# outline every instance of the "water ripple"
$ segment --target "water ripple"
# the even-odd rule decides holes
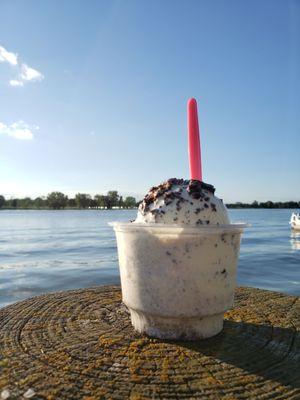
[[[117,220],[127,221],[134,218],[135,211],[31,211],[11,211],[1,210],[0,215],[0,307],[18,300],[46,292],[113,283],[119,283],[119,276],[116,241],[112,229],[106,224],[110,221]],[[247,229],[243,237],[241,248],[238,272],[238,284],[258,287],[300,295],[300,234],[291,232],[288,223],[292,210],[255,210],[230,210],[232,221],[245,221],[251,224],[251,228]]]

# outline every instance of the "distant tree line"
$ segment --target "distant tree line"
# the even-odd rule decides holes
[[[88,194],[78,193],[74,198],[70,198],[66,195],[60,192],[50,192],[47,197],[38,197],[32,200],[30,197],[5,199],[6,198],[0,194],[0,208],[11,209],[66,209],[64,208],[73,209],[85,209],[89,208],[96,209],[102,209],[123,208],[128,209],[137,207],[138,204],[135,198],[130,196],[124,198],[116,191],[110,191],[105,195],[98,194],[93,197]]]
[[[129,196],[124,199],[117,191],[107,191],[109,192],[105,195],[98,194],[93,197],[88,194],[80,193],[76,194],[76,196],[71,198],[60,192],[50,192],[47,197],[38,197],[32,200],[30,197],[5,199],[6,198],[0,194],[0,208],[13,209],[84,209],[90,208],[95,209],[99,208],[102,209],[123,208],[127,209],[136,208],[139,204],[134,197]],[[269,209],[284,208],[300,208],[300,201],[274,202],[270,201],[264,202],[253,201],[255,202],[249,203],[235,202],[237,203],[225,204],[229,208],[265,208]]]
[[[225,205],[229,208],[265,208],[269,209],[284,208],[300,208],[300,201],[296,202],[297,201],[278,202],[274,202],[270,201],[262,202],[255,201],[251,203],[244,203],[238,202],[231,204],[227,204]]]

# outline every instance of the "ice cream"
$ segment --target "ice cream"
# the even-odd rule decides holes
[[[172,178],[156,187],[151,188],[140,205],[136,220],[132,223],[113,223],[117,238],[123,301],[129,308],[132,323],[137,331],[156,337],[167,339],[194,339],[210,337],[220,332],[223,326],[223,314],[232,305],[236,280],[236,269],[243,226],[230,223],[226,208],[222,201],[214,195],[215,187],[196,180],[186,180]]]
[[[213,186],[197,180],[188,180],[172,178],[156,187],[152,187],[146,195],[139,207],[137,217],[134,223],[151,223],[174,224],[201,225],[225,225],[230,223],[227,210],[222,200],[214,195],[215,189]]]
[[[128,223],[120,222],[111,223],[116,233],[123,301],[129,309],[132,324],[138,332],[164,339],[185,339],[192,340],[214,336],[222,330],[224,313],[232,306],[236,281],[236,272],[241,236],[245,224],[231,224],[226,208],[221,199],[214,195],[215,190],[213,186],[203,182],[202,173],[199,131],[196,100],[191,98],[188,102],[188,117],[190,180],[172,178],[156,187],[152,187],[140,204],[136,220]]]

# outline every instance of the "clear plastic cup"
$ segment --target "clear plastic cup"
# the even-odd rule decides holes
[[[123,301],[130,311],[132,324],[137,331],[155,337],[166,339],[181,339],[192,340],[214,336],[222,330],[224,313],[232,306],[236,281],[236,272],[240,246],[241,235],[246,224],[234,224],[218,226],[204,227],[180,225],[153,224],[113,222],[109,224],[115,229],[117,241]]]

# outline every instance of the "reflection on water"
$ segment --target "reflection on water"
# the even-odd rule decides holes
[[[295,250],[300,250],[300,231],[291,230],[291,241],[290,239],[292,249]]]

